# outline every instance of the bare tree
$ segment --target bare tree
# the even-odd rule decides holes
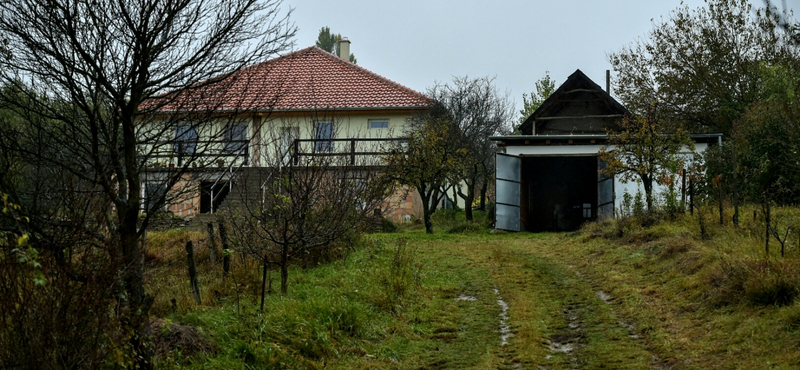
[[[489,137],[508,131],[513,114],[513,108],[507,97],[500,94],[494,85],[493,79],[487,77],[472,79],[465,77],[455,77],[452,84],[439,84],[430,89],[428,95],[444,107],[452,121],[454,132],[450,139],[459,149],[457,153],[463,166],[461,170],[454,173],[453,180],[456,192],[465,202],[466,220],[473,221],[472,206],[480,184],[485,188],[492,173],[494,155],[496,147]],[[466,194],[462,188],[462,182],[466,190]]]
[[[385,206],[390,184],[381,174],[380,161],[374,157],[355,154],[354,149],[359,152],[376,152],[378,141],[362,141],[355,137],[336,139],[334,125],[328,128],[315,127],[311,130],[334,130],[329,139],[298,139],[299,128],[291,123],[274,123],[265,129],[268,150],[262,155],[263,167],[246,170],[237,182],[239,201],[231,205],[225,216],[232,226],[234,247],[243,250],[261,261],[265,270],[270,266],[277,266],[280,270],[282,294],[288,294],[288,269],[290,265],[300,264],[307,265],[310,259],[321,255],[337,244],[350,243],[355,236],[373,226]],[[334,118],[317,115],[312,121],[332,122]],[[262,284],[266,285],[266,272]]]
[[[19,123],[3,124],[3,134],[20,140],[2,140],[4,156],[20,161],[16,179],[6,176],[2,185],[20,203],[25,214],[37,207],[49,210],[44,215],[57,215],[60,222],[72,204],[48,201],[67,193],[80,192],[93,202],[94,215],[74,222],[82,234],[95,236],[84,243],[104,242],[107,258],[119,280],[119,312],[125,331],[130,332],[128,359],[138,368],[152,368],[148,326],[151,298],[145,291],[143,280],[143,251],[138,240],[146,229],[153,210],[160,209],[174,192],[166,191],[150,192],[148,201],[143,201],[146,168],[168,152],[180,157],[170,171],[160,171],[156,178],[167,190],[186,182],[188,169],[205,153],[218,149],[216,142],[228,125],[220,125],[218,112],[224,111],[233,125],[244,102],[228,89],[248,84],[235,71],[289,48],[295,30],[280,9],[281,0],[180,1],[158,0],[126,1],[22,0],[0,4],[0,31],[7,40],[7,50],[13,50],[13,57],[0,60],[0,79],[4,85],[0,98],[19,118]],[[43,239],[57,234],[52,231],[53,217],[31,218],[31,226],[44,232],[31,234],[35,246],[54,245]],[[53,191],[47,195],[34,191],[37,186],[49,185]],[[139,220],[143,207],[147,216]]]

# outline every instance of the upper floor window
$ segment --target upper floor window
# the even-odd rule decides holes
[[[315,152],[331,152],[333,149],[332,140],[334,132],[333,122],[317,122],[315,129]]]
[[[238,125],[230,124],[225,126],[224,131],[224,137],[223,152],[228,154],[247,155],[247,125]]]
[[[369,123],[369,129],[385,129],[389,128],[389,120],[387,119],[374,119],[368,121]]]
[[[174,151],[179,154],[195,154],[198,139],[198,135],[195,127],[188,125],[181,125],[176,127],[175,136]]]

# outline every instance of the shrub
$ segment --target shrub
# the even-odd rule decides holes
[[[718,306],[731,304],[746,303],[759,306],[767,306],[771,305],[784,306],[793,303],[800,293],[800,277],[796,269],[786,262],[780,261],[775,262],[750,260],[722,260],[718,266],[708,276],[708,282],[711,287],[707,295],[711,303]]]
[[[387,218],[383,217],[381,217],[378,222],[376,229],[377,232],[388,233],[393,233],[398,231],[398,226],[391,220]]]
[[[392,257],[387,266],[379,271],[377,275],[379,284],[381,288],[377,295],[373,300],[376,305],[385,310],[395,313],[399,313],[403,306],[409,292],[420,285],[421,275],[420,277],[421,265],[416,259],[416,252],[414,248],[409,246],[408,240],[403,239],[399,239],[392,253]]]
[[[462,233],[479,232],[483,230],[483,226],[479,223],[475,222],[470,222],[464,221],[453,226],[446,231],[451,234],[458,233]]]

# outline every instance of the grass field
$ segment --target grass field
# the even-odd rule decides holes
[[[292,268],[288,296],[268,294],[263,313],[259,309],[260,274],[255,263],[234,255],[234,275],[223,281],[219,265],[209,266],[203,235],[179,231],[151,235],[149,288],[157,296],[153,315],[166,318],[167,322],[197,328],[204,341],[212,343],[210,349],[192,355],[189,344],[159,356],[159,368],[226,368],[435,369],[613,369],[800,368],[800,305],[796,302],[800,259],[796,236],[785,258],[774,252],[767,260],[756,220],[744,220],[742,227],[716,226],[709,215],[706,237],[701,234],[697,217],[687,216],[646,227],[628,221],[589,225],[579,232],[554,234],[504,233],[465,223],[451,216],[439,218],[437,233],[427,236],[420,227],[404,227],[398,233],[364,235],[363,242],[342,260],[310,269]],[[191,298],[181,243],[194,239],[200,264],[202,304],[198,306]],[[512,334],[503,345],[503,324]],[[164,325],[159,330],[168,338],[172,327]]]

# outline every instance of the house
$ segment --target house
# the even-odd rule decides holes
[[[171,164],[162,163],[145,174],[155,181],[146,181],[145,192],[159,192],[158,173],[173,165],[180,166],[181,159],[200,152],[197,146],[207,142],[206,137],[215,137],[214,143],[208,143],[205,151],[213,161],[205,163],[203,157],[194,161],[199,163],[186,177],[185,194],[169,204],[166,208],[177,215],[188,216],[214,212],[234,200],[231,189],[235,188],[237,180],[248,173],[267,166],[288,166],[306,156],[345,156],[353,166],[380,166],[379,150],[384,143],[403,136],[408,119],[428,109],[431,101],[422,94],[323,50],[313,46],[236,71],[236,79],[217,94],[218,104],[211,109],[221,119],[213,133],[201,132],[190,127],[178,128],[174,133],[177,144],[164,149],[163,155]],[[422,213],[413,191],[401,191],[388,200],[389,217],[399,221]],[[349,56],[349,40],[342,40],[340,54]],[[161,111],[179,110],[167,105]],[[229,112],[236,112],[232,121]]]
[[[502,152],[496,155],[496,228],[513,231],[552,231],[575,230],[584,222],[606,217],[613,217],[625,193],[636,194],[638,184],[622,183],[617,176],[606,177],[599,172],[604,166],[597,153],[608,144],[606,129],[617,129],[619,120],[631,113],[581,71],[577,70],[518,127],[522,134],[492,137]],[[706,150],[708,146],[721,140],[721,134],[692,134],[691,138],[695,141],[695,152],[684,154],[691,157]]]

